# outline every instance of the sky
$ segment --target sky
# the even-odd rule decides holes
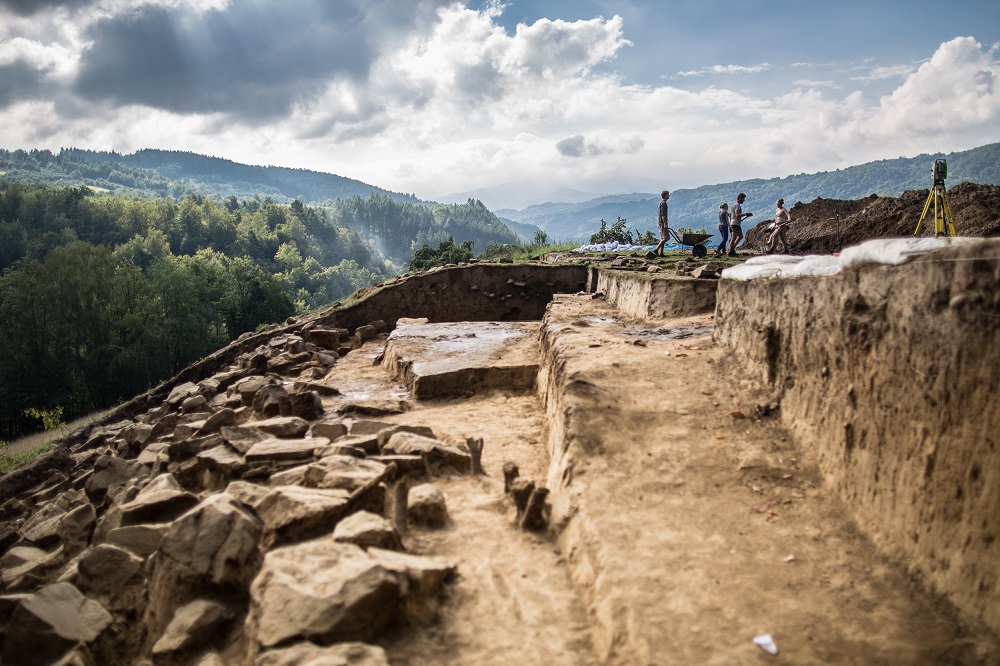
[[[678,189],[742,179],[827,171],[875,160],[968,149],[1000,140],[1000,3],[995,0],[836,0],[608,0],[473,1],[409,0],[0,0],[0,149],[81,148],[129,153],[144,148],[190,151],[250,164],[314,169],[440,202],[475,196],[492,208],[519,208],[541,200],[579,199],[593,195]]]

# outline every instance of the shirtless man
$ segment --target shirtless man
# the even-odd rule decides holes
[[[779,198],[776,203],[776,210],[774,222],[775,227],[768,240],[767,244],[768,252],[773,253],[777,247],[777,243],[780,241],[784,255],[788,253],[788,245],[785,234],[785,227],[791,221],[790,214],[784,206],[784,202],[783,198]]]

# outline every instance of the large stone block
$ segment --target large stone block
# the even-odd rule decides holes
[[[251,463],[258,462],[281,461],[310,460],[315,458],[315,452],[329,445],[329,440],[324,438],[283,439],[272,438],[254,444],[245,454],[246,462]]]
[[[171,474],[163,474],[152,481],[149,485],[142,489],[134,500],[120,507],[121,515],[120,526],[161,523],[173,520],[198,504],[198,498],[182,489]]]
[[[44,588],[22,600],[12,614],[3,646],[2,663],[23,666],[47,666],[55,663],[79,646],[89,644],[96,640],[112,622],[112,616],[100,604],[84,597],[76,587],[65,581]]]
[[[391,523],[385,517],[366,511],[358,511],[339,522],[334,530],[333,537],[335,541],[354,544],[365,549],[376,547],[391,550],[398,550],[402,547],[399,535]]]
[[[469,472],[471,464],[471,457],[468,452],[435,439],[423,436],[412,432],[399,431],[392,434],[381,450],[384,455],[416,455],[425,456],[430,464],[437,466],[450,468],[463,472]]]
[[[260,644],[267,648],[298,639],[324,644],[340,641],[363,641],[371,638],[390,621],[396,611],[399,592],[399,578],[379,564],[358,546],[321,539],[276,549],[267,554],[260,572],[251,587],[251,623]]]
[[[225,493],[221,493],[208,498],[173,523],[161,541],[157,552],[184,566],[192,572],[218,586],[242,588],[253,575],[253,562],[258,553],[258,543],[262,530],[261,520],[235,498]]]
[[[332,532],[337,522],[346,512],[349,493],[343,490],[319,489],[304,488],[296,486],[281,486],[272,489],[256,508],[264,523],[265,529],[274,540],[279,543],[307,539]]]
[[[161,656],[193,649],[205,644],[218,634],[236,615],[235,609],[212,600],[199,599],[178,608],[164,631],[152,648],[153,656]]]
[[[331,646],[318,646],[308,641],[293,646],[265,652],[257,657],[253,666],[389,666],[388,658],[383,648],[358,642],[339,643]]]

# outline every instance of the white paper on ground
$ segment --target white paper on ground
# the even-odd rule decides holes
[[[764,634],[753,638],[753,642],[770,654],[774,655],[778,655],[778,649],[770,634]]]

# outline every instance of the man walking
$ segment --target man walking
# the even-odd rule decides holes
[[[744,237],[741,224],[742,220],[751,216],[753,213],[742,213],[742,205],[747,197],[744,193],[740,193],[737,197],[736,202],[730,212],[730,230],[732,235],[728,252],[729,256],[736,256],[736,247]]]
[[[661,194],[661,200],[659,204],[658,222],[658,226],[660,234],[660,240],[655,249],[656,254],[662,256],[664,247],[669,239],[668,216],[668,206],[667,201],[669,198],[669,192],[665,189]]]

